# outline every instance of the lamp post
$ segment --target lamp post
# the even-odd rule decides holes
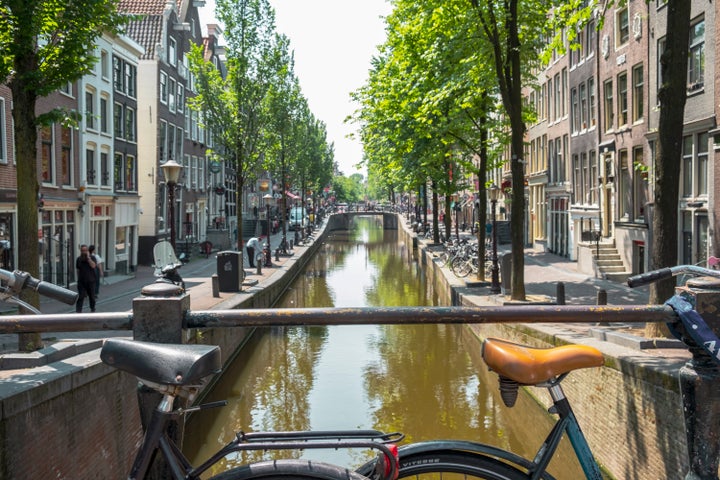
[[[500,190],[494,183],[489,190],[489,194],[491,203],[492,227],[492,256],[491,279],[491,284],[490,293],[495,294],[501,293],[501,290],[499,282],[499,273],[497,251],[497,234],[496,207],[500,194]]]
[[[274,199],[273,195],[268,193],[262,197],[265,203],[266,209],[267,230],[268,240],[268,245],[270,245],[271,223],[270,224],[271,218],[271,206]]]
[[[169,207],[170,237],[170,243],[175,251],[175,241],[176,237],[175,226],[175,189],[183,166],[179,164],[172,158],[161,165],[168,189]]]

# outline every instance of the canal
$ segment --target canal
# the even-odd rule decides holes
[[[515,407],[507,410],[500,399],[496,379],[480,359],[479,341],[462,325],[413,325],[351,326],[269,328],[253,336],[214,389],[209,400],[227,399],[228,407],[203,411],[189,418],[184,449],[196,462],[204,459],[232,438],[237,431],[282,430],[321,430],[366,428],[405,432],[407,442],[435,439],[467,439],[492,444],[531,458],[553,424],[551,418],[528,394],[521,394]],[[440,306],[444,295],[438,295],[414,258],[412,248],[398,241],[397,231],[385,231],[374,217],[358,217],[351,230],[332,234],[276,307],[424,306]],[[561,451],[550,468],[558,479],[577,479],[583,476],[565,439]],[[363,464],[366,453],[357,451],[306,451],[296,455],[351,466]],[[247,452],[226,460],[217,470],[248,462],[287,456],[289,452]]]

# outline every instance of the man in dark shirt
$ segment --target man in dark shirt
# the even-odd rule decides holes
[[[76,304],[76,312],[81,314],[85,296],[89,297],[89,303],[91,312],[95,312],[96,299],[95,294],[96,272],[96,264],[89,253],[88,246],[84,244],[80,246],[80,256],[76,259],[77,279],[77,286],[79,295]]]

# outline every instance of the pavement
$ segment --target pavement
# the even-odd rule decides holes
[[[528,298],[542,298],[555,302],[558,282],[564,283],[566,305],[595,305],[601,289],[607,292],[607,305],[644,305],[648,303],[648,287],[632,289],[622,284],[589,276],[578,271],[577,263],[548,252],[541,252],[528,249],[525,253],[525,285]],[[206,257],[202,255],[193,255],[189,263],[183,265],[180,272],[185,280],[192,310],[209,310],[237,294],[232,292],[221,292],[218,297],[213,296],[212,276],[217,270],[217,256],[213,253]],[[132,306],[132,299],[140,295],[141,289],[156,280],[153,268],[139,265],[133,275],[124,276],[116,275],[106,277],[107,284],[102,285],[96,307],[98,312],[112,312],[130,310]],[[659,349],[641,336],[641,324],[615,325],[610,328],[599,328],[591,324],[565,324],[553,327],[550,323],[545,327],[552,330],[553,334],[569,333],[574,335],[579,334],[608,341],[607,331],[621,332],[615,342],[634,350],[653,348],[653,355],[668,356],[685,355],[687,351],[680,345]],[[254,285],[260,286],[272,276],[284,271],[281,266],[291,257],[273,257],[273,267],[263,269],[259,275],[255,269],[246,268],[245,286]],[[42,334],[46,343],[84,339],[98,339],[115,335],[129,336],[129,332],[79,332]],[[464,296],[474,305],[501,305],[507,298],[502,295],[490,295],[487,286],[466,289]],[[41,303],[41,312],[49,314],[75,312],[74,307],[44,298]],[[17,334],[0,334],[0,353],[17,352]],[[273,250],[280,242],[280,233],[270,238]],[[294,255],[302,254],[305,247],[295,246]],[[509,244],[500,248],[500,254],[509,250]],[[288,232],[288,239],[294,238],[294,232]],[[449,269],[445,269],[448,276],[453,276]],[[245,254],[244,266],[248,264]],[[89,308],[86,302],[85,311]]]

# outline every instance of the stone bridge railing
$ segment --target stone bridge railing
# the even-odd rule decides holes
[[[335,213],[330,215],[328,221],[327,230],[331,231],[338,230],[349,230],[355,217],[362,216],[369,216],[382,217],[383,228],[387,230],[398,230],[398,217],[397,213],[376,211],[355,211],[353,212]]]

